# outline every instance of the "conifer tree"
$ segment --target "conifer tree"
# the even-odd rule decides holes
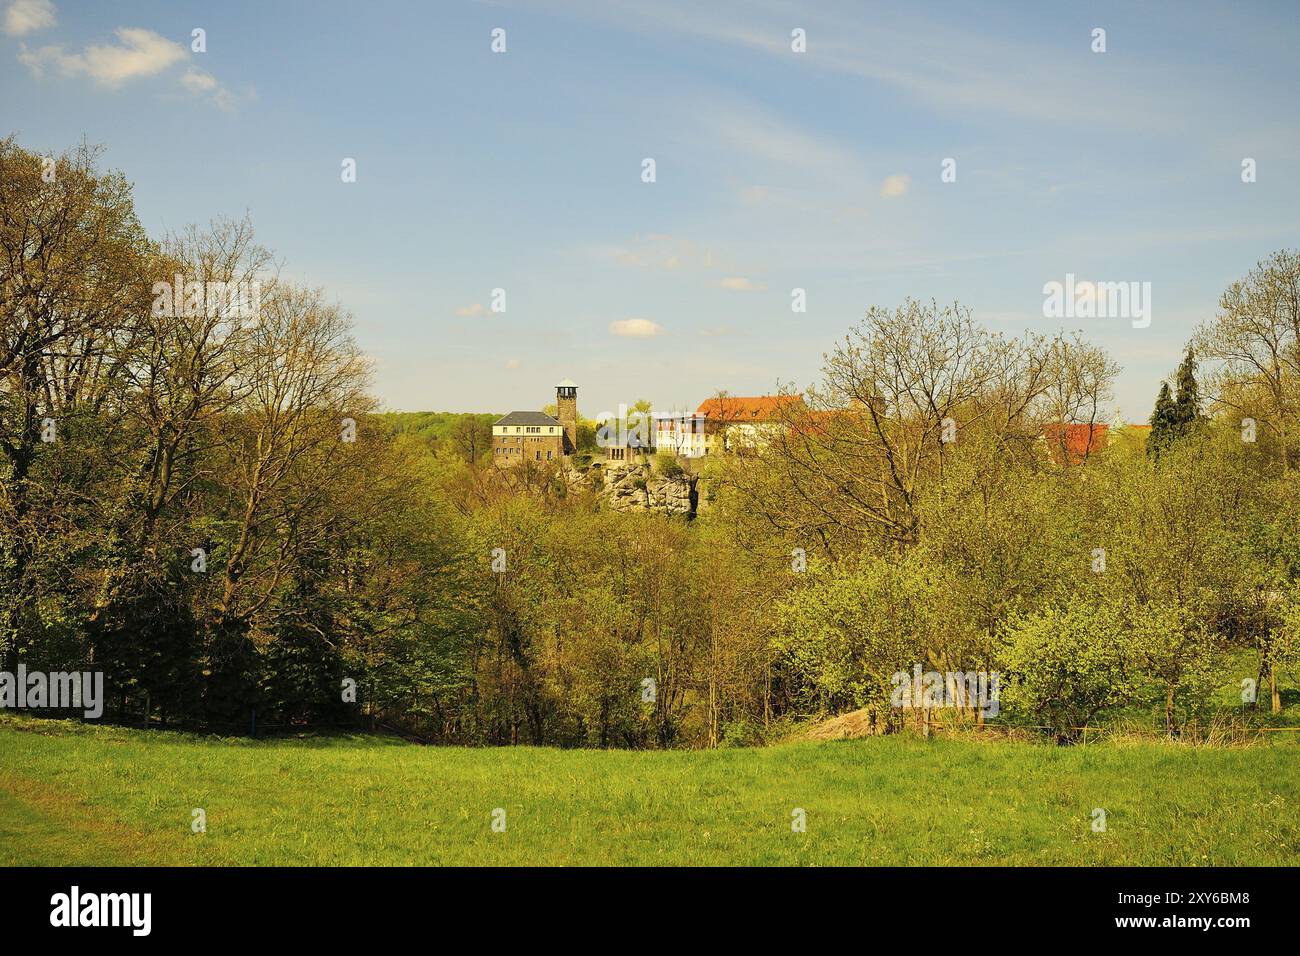
[[[1151,429],[1147,441],[1147,454],[1157,455],[1174,439],[1177,425],[1176,418],[1176,405],[1167,382],[1162,382],[1150,421]]]
[[[1147,453],[1157,455],[1173,442],[1190,433],[1203,418],[1200,408],[1201,404],[1198,383],[1195,376],[1196,366],[1193,350],[1189,346],[1175,376],[1176,392],[1172,393],[1168,383],[1162,382],[1150,422],[1152,429],[1148,437]]]
[[[1201,419],[1199,387],[1195,376],[1196,366],[1193,350],[1190,346],[1186,350],[1184,358],[1178,369],[1176,377],[1176,394],[1173,417],[1176,424],[1176,435],[1180,437],[1188,433]]]

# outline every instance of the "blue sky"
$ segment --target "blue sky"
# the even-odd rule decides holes
[[[984,325],[1010,333],[1063,327],[1043,317],[1043,285],[1071,273],[1083,279],[1152,283],[1152,324],[1137,330],[1125,319],[1069,320],[1123,365],[1115,402],[1129,420],[1146,420],[1160,378],[1171,373],[1194,326],[1213,315],[1221,290],[1273,250],[1300,245],[1299,8],[1294,4],[831,3],[553,2],[544,3],[120,2],[0,0],[0,130],[43,152],[88,139],[134,182],[138,213],[152,234],[246,211],[291,278],[319,286],[355,316],[357,340],[374,359],[374,392],[391,409],[508,411],[552,401],[555,381],[574,378],[585,415],[648,397],[660,408],[693,407],[718,389],[749,395],[816,381],[822,356],[871,305],[895,306],[908,296],[966,303]],[[793,287],[807,289],[808,312],[790,311]],[[207,53],[190,52],[193,28],[206,30]],[[490,312],[492,289],[506,289],[506,313]],[[490,51],[492,29],[505,28],[507,53]],[[357,182],[340,181],[343,158],[357,160]],[[806,30],[807,53],[790,51],[792,29]],[[642,158],[655,158],[657,182],[641,182]],[[941,162],[956,159],[957,182],[940,182]],[[1241,182],[1244,157],[1257,161],[1257,182]],[[1091,51],[1096,27],[1106,29],[1106,53]]]

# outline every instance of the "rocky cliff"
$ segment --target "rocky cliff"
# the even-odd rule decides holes
[[[685,472],[672,476],[659,475],[646,463],[611,463],[602,468],[602,495],[614,511],[648,511],[693,516],[697,509],[697,477]]]

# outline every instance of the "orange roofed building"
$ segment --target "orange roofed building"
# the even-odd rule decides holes
[[[761,446],[776,429],[783,427],[783,413],[792,405],[802,402],[802,395],[768,395],[764,396],[717,396],[703,401],[693,415],[656,416],[656,447],[689,458],[705,457],[742,447]]]
[[[1042,438],[1046,445],[1049,456],[1058,464],[1078,464],[1092,454],[1102,450],[1106,447],[1109,425],[1100,423],[1082,424],[1055,423],[1044,426]]]
[[[1048,455],[1057,465],[1074,465],[1120,441],[1137,443],[1143,445],[1150,429],[1149,425],[1123,423],[1122,419],[1117,418],[1110,424],[1101,423],[1083,424],[1050,424],[1044,427],[1042,438]]]

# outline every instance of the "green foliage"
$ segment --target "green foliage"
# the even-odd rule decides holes
[[[388,412],[375,415],[375,420],[389,429],[393,435],[412,434],[432,444],[448,441],[458,425],[468,419],[490,426],[502,416],[495,413],[417,412]]]
[[[490,468],[492,414],[376,413],[348,317],[319,291],[276,282],[259,323],[152,309],[152,278],[183,273],[261,275],[273,260],[244,223],[220,221],[154,242],[139,228],[125,176],[98,170],[90,147],[61,156],[54,181],[42,178],[40,157],[0,140],[0,260],[15,266],[1,275],[0,430],[0,663],[96,664],[108,674],[108,717],[243,733],[255,711],[268,732],[345,722],[448,742],[643,748],[750,742],[809,715],[865,706],[882,732],[904,725],[889,701],[892,675],[914,668],[1008,672],[1012,720],[1046,723],[1063,739],[1084,722],[1133,711],[1173,736],[1222,712],[1222,687],[1247,678],[1268,687],[1270,720],[1285,720],[1300,617],[1300,472],[1297,465],[1296,255],[1279,254],[1223,296],[1222,312],[1158,395],[1148,457],[1103,448],[1073,457],[1043,446],[1066,423],[1094,424],[1110,399],[1115,363],[1077,336],[1003,338],[977,326],[969,309],[908,300],[900,309],[873,308],[827,358],[822,383],[780,407],[781,424],[702,462],[696,520],[614,511],[593,467],[581,482],[554,465]],[[1216,360],[1213,418],[1203,413],[1195,356]],[[600,457],[593,422],[579,421],[579,465]],[[1262,441],[1241,440],[1245,412],[1261,415]],[[659,453],[654,474],[680,476],[681,461]],[[357,681],[357,703],[340,700],[342,679]],[[58,441],[39,438],[45,416],[58,423]],[[30,257],[31,235],[42,237],[39,269]]]
[[[436,412],[421,412],[407,413],[391,412],[373,416],[374,422],[393,436],[413,436],[421,440],[436,454],[457,457],[469,463],[487,464],[491,459],[492,425],[500,416],[493,414]]]
[[[1187,606],[1173,602],[1168,604],[1148,604],[1132,609],[1128,617],[1130,624],[1128,651],[1134,662],[1130,668],[1140,687],[1144,682],[1164,697],[1165,730],[1171,734],[1180,723],[1177,709],[1181,704],[1184,719],[1203,712],[1213,693],[1227,678],[1222,644],[1200,618]]]
[[[680,462],[675,455],[667,452],[657,452],[653,459],[654,473],[664,478],[676,478],[684,474],[684,469]]]
[[[348,714],[342,696],[344,666],[337,647],[343,632],[336,619],[336,602],[319,586],[327,568],[318,565],[299,574],[294,586],[281,600],[275,616],[275,625],[262,656],[260,697],[273,712],[291,724],[328,725],[347,720]]]
[[[602,449],[598,446],[597,435],[598,428],[595,422],[580,418],[576,430],[576,444],[578,450],[594,457],[601,457]]]
[[[1130,659],[1126,651],[1125,630],[1111,609],[1084,606],[1063,609],[1050,608],[1013,620],[1007,627],[1001,658],[1006,669],[1003,702],[1030,715],[1060,740],[1072,741],[1080,738],[1080,730],[1105,710],[1125,703],[1131,694]]]
[[[879,720],[886,720],[893,674],[912,671],[913,664],[925,659],[928,638],[933,637],[939,592],[921,567],[873,558],[830,566],[815,565],[776,608],[780,629],[773,645],[797,677],[792,689],[801,704],[815,712],[832,712],[860,707],[870,707]]]

